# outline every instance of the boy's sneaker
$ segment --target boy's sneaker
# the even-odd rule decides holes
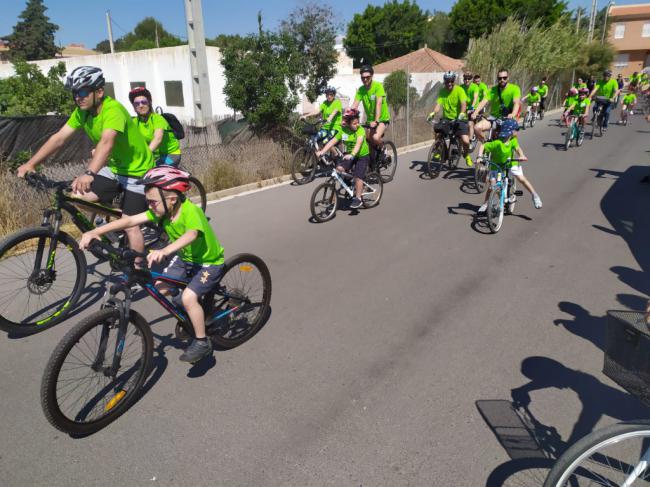
[[[355,209],[357,209],[361,207],[362,205],[362,201],[359,199],[355,197],[354,197],[351,202],[350,204],[350,208]]]
[[[179,359],[184,362],[195,363],[212,353],[212,344],[209,338],[204,340],[193,339],[189,346],[185,350]]]
[[[542,208],[542,201],[538,194],[533,194],[532,199],[533,199],[533,203],[535,208],[538,209]]]
[[[486,203],[485,202],[482,206],[481,205],[477,211],[477,213],[486,213],[488,204]]]
[[[467,167],[473,167],[474,163],[473,162],[470,154],[467,154],[465,157],[465,162],[466,160]]]

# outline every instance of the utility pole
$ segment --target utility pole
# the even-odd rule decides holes
[[[201,127],[205,127],[207,122],[212,118],[212,108],[207,63],[207,59],[204,33],[201,0],[184,0],[187,26],[189,50],[190,54],[190,64],[192,80],[192,91],[196,126]]]
[[[407,90],[406,97],[406,146],[410,145],[410,65],[407,65],[407,69],[406,86]]]
[[[155,26],[155,43],[157,48],[159,48],[160,47],[159,42],[158,29],[158,25],[156,21]]]
[[[576,32],[576,38],[579,34],[580,25],[582,14],[582,10],[579,6],[577,10]],[[573,87],[575,80],[575,67],[572,71],[571,87],[572,85]]]
[[[604,44],[605,36],[607,30],[607,25],[609,13],[609,11],[612,5],[614,5],[614,2],[610,0],[606,8],[604,23],[601,38],[601,45]]]
[[[112,25],[110,13],[110,10],[106,10],[106,17],[108,32],[109,41],[111,54],[115,53],[113,37],[112,29]]]
[[[593,39],[593,36],[597,11],[597,0],[592,0],[591,12],[590,21],[589,27],[588,42],[591,43]]]

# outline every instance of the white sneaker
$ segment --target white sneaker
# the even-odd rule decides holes
[[[484,203],[477,211],[477,213],[485,213],[487,210],[488,203]]]
[[[533,203],[535,208],[538,209],[542,208],[542,201],[540,197],[536,194],[533,194],[532,199],[533,199]]]

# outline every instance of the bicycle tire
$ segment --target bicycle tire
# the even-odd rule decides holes
[[[205,189],[203,185],[196,177],[190,175],[189,180],[190,184],[190,188],[187,193],[187,196],[195,202],[202,209],[204,213],[207,207],[207,197]]]
[[[291,174],[292,178],[297,185],[301,185],[306,184],[314,180],[318,163],[311,147],[307,147],[303,146],[296,150],[292,156],[291,167]]]
[[[535,113],[534,112],[531,116],[530,123],[530,127],[533,128],[536,122],[537,117]]]
[[[450,149],[447,160],[449,169],[453,170],[457,168],[462,154],[461,146],[460,145],[458,139],[454,138],[450,144]]]
[[[592,117],[591,123],[592,127],[590,137],[593,140],[595,133],[597,121],[597,114],[594,114]]]
[[[621,467],[627,466],[632,467],[627,462],[623,463],[617,458],[617,468],[613,469],[609,460],[610,456],[603,453],[609,446],[620,446],[628,440],[643,438],[642,445],[650,445],[650,421],[642,420],[636,422],[615,424],[592,432],[575,443],[562,454],[550,471],[543,487],[557,487],[566,485],[577,486],[582,478],[593,482],[594,478],[604,478],[598,472],[610,470],[606,478],[607,483],[599,485],[615,486],[621,484],[613,483],[611,475],[619,473],[622,481],[625,475],[621,473]],[[599,471],[592,471],[589,467],[581,466],[581,462],[588,460],[597,455],[604,457],[609,465],[605,466],[601,461],[594,459],[592,468]],[[650,482],[650,472],[646,469],[644,479]]]
[[[503,190],[501,186],[493,188],[489,198],[486,212],[487,216],[488,224],[491,233],[497,233],[502,226],[504,214],[504,209],[501,203],[501,194]]]
[[[583,144],[585,136],[584,130],[585,129],[582,128],[578,129],[578,136],[576,140],[576,146],[579,147]]]
[[[59,232],[57,239],[57,250],[55,259],[55,276],[53,282],[48,285],[46,277],[38,277],[42,285],[32,279],[31,275],[25,277],[26,283],[23,288],[11,283],[17,281],[14,268],[30,272],[34,265],[24,265],[30,254],[35,257],[30,249],[42,241],[45,253],[54,235],[50,227],[24,229],[6,238],[0,245],[0,329],[11,333],[30,334],[51,327],[63,321],[78,301],[86,281],[86,259],[84,254],[79,248],[75,239],[65,232]],[[32,296],[42,296],[52,288],[62,267],[69,264],[69,258],[59,259],[61,249],[70,251],[75,268],[74,282],[70,291],[63,294],[50,294],[52,298],[56,299],[56,303],[45,303],[43,308],[34,310],[30,306]],[[22,301],[17,294],[25,289],[28,293]],[[20,313],[22,317],[10,315],[11,311]],[[42,298],[38,297],[38,305],[42,304]],[[18,305],[26,299],[28,303],[24,305]],[[15,266],[23,262],[22,269]],[[59,275],[59,282],[66,282]],[[30,240],[37,240],[33,243],[29,243]],[[4,292],[4,285],[8,291]],[[13,295],[8,295],[15,291]]]
[[[434,141],[428,153],[427,158],[427,163],[426,172],[432,180],[436,178],[440,175],[441,170],[446,158],[446,150],[444,142],[439,139]],[[438,155],[438,158],[434,160],[434,155]]]
[[[567,152],[571,146],[572,134],[573,130],[573,126],[572,124],[567,127],[567,130],[565,136],[565,142],[564,147]]]
[[[489,168],[484,162],[480,162],[476,161],[474,168],[474,180],[476,188],[479,194],[485,192],[488,186],[487,178],[489,173]]]
[[[59,397],[58,382],[64,365],[74,346],[80,342],[96,328],[101,327],[100,341],[106,332],[109,341],[111,329],[117,333],[117,328],[111,328],[110,322],[119,321],[119,311],[114,308],[106,308],[97,311],[83,319],[68,332],[55,348],[45,368],[41,384],[41,403],[43,411],[48,422],[57,429],[71,435],[87,435],[98,431],[114,421],[133,405],[148,375],[153,354],[153,337],[149,326],[145,319],[135,311],[130,310],[128,325],[133,325],[135,329],[133,336],[139,339],[143,352],[135,361],[134,366],[138,368],[132,373],[124,372],[117,383],[113,378],[110,385],[106,384],[85,404],[74,414],[62,411],[64,397]],[[75,367],[71,370],[87,368],[96,375],[91,378],[92,384],[99,383],[107,379],[103,369],[99,371],[92,368],[92,364],[83,364],[83,360],[92,361],[97,359],[92,357],[94,350],[87,345],[80,357],[72,355]],[[112,362],[117,339],[110,343],[106,343],[106,351],[102,365]],[[88,421],[83,421],[99,406],[103,408],[105,414]],[[123,349],[122,361],[128,356],[129,347]],[[74,379],[67,379],[62,387],[68,387]],[[133,384],[129,385],[124,395],[120,395],[134,376]],[[86,385],[82,392],[88,392],[90,386]],[[103,394],[109,397],[99,397]]]
[[[394,143],[387,139],[384,143],[383,155],[378,156],[382,159],[378,162],[376,170],[381,176],[383,183],[391,182],[394,178],[398,160],[397,149]]]
[[[317,186],[312,194],[310,201],[310,210],[313,218],[319,223],[323,223],[332,219],[336,214],[338,203],[338,197],[336,189],[336,184],[332,181],[327,181]],[[322,196],[318,195],[322,192]],[[318,210],[322,206],[322,210]]]
[[[383,179],[380,175],[375,172],[371,172],[366,175],[365,182],[366,184],[370,185],[373,189],[372,197],[366,197],[365,190],[364,186],[364,193],[362,196],[362,202],[363,206],[367,209],[372,208],[378,205],[382,197],[383,193]]]
[[[603,118],[604,116],[601,110],[601,113],[599,113],[598,122],[598,133],[599,137],[602,137],[603,133]]]
[[[513,201],[508,200],[507,204],[505,206],[505,212],[508,214],[513,214],[516,206],[516,197],[517,183],[517,179],[513,177],[511,180],[511,184],[509,184],[508,189],[508,198],[514,197],[515,200]]]
[[[230,297],[225,304],[239,308],[238,313],[233,313],[213,322],[208,322],[206,330],[212,341],[216,346],[222,349],[231,349],[241,345],[256,334],[270,315],[270,304],[272,289],[272,282],[268,267],[261,258],[252,254],[241,253],[231,257],[224,262],[224,274],[220,281],[220,287],[226,291]],[[249,290],[253,287],[245,288],[243,275],[250,276],[254,267],[261,278],[262,289],[260,291],[258,309],[251,323],[244,325],[241,310],[254,305],[244,302],[250,298]]]

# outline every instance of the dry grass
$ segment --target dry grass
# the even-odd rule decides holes
[[[0,173],[0,238],[26,227],[40,224],[43,208],[47,206],[48,201],[47,196],[34,190],[27,185],[25,181],[8,172]]]

